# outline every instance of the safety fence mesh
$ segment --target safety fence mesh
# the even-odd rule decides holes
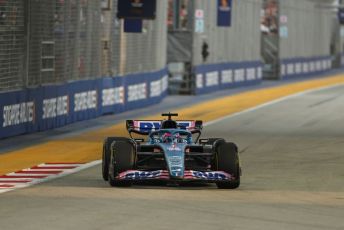
[[[119,76],[131,73],[147,72],[161,69],[166,66],[166,55],[167,29],[171,22],[168,12],[168,4],[172,1],[162,0],[157,1],[157,16],[155,20],[143,20],[143,33],[123,33],[123,21],[116,18],[117,0],[0,0],[0,91],[5,91],[27,87],[34,87],[46,84],[54,84],[83,79],[92,79],[107,76]],[[193,33],[193,52],[192,63],[196,65],[203,64],[202,55],[202,44],[207,41],[209,48],[209,57],[206,63],[251,61],[260,59],[260,47],[256,44],[260,39],[260,19],[263,0],[233,0],[232,27],[220,28],[216,26],[216,17],[217,11],[215,1],[203,0],[182,0],[180,22],[181,28],[195,32],[194,16],[196,10],[202,10],[204,14],[204,25],[202,33]],[[324,55],[328,53],[330,40],[332,13],[323,9],[315,9],[312,1],[300,0],[282,0],[281,5],[281,16],[285,15],[288,19],[288,38],[282,38],[281,49],[282,57]]]
[[[28,54],[29,60],[27,86],[33,86],[50,83],[57,83],[69,80],[87,79],[100,77],[100,39],[101,35],[100,18],[100,1],[94,1],[60,0],[50,1],[39,0],[37,1],[30,1],[29,7],[29,32],[30,36]]]
[[[24,57],[25,41],[24,10],[24,2],[21,0],[0,0],[0,90],[5,90],[22,87],[23,85],[23,68],[25,60]]]
[[[157,1],[157,18],[153,20],[143,20],[143,33],[123,33],[123,21],[116,18],[118,0],[0,0],[0,91],[5,91],[27,87],[36,87],[41,85],[62,83],[76,80],[125,75],[131,73],[147,72],[163,69],[166,64],[166,45],[167,1]]]
[[[123,21],[118,20],[116,17],[116,13],[114,10],[112,17],[111,35],[109,39],[112,43],[110,51],[112,66],[111,72],[115,75],[121,75],[129,73],[145,72],[162,69],[166,66],[166,59],[167,25],[167,1],[157,1],[157,14],[155,20],[143,20],[143,26],[142,33],[122,33],[123,29]],[[117,8],[117,0],[113,0],[113,8]]]

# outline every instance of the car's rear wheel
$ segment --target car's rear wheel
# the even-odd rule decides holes
[[[109,173],[108,180],[110,185],[113,186],[130,186],[132,182],[125,180],[120,180],[116,177],[121,173],[130,170],[134,169],[135,162],[136,158],[136,152],[134,143],[129,139],[124,139],[120,140],[115,140],[111,145],[111,151],[109,163]]]
[[[240,176],[241,172],[238,151],[237,147],[234,143],[222,142],[216,146],[215,151],[214,168],[219,171],[223,171],[229,174],[235,178],[231,181],[219,182],[216,183],[218,188],[223,189],[235,189],[239,187],[240,185]]]
[[[102,161],[102,176],[105,181],[108,181],[109,169],[109,164],[111,152],[111,144],[115,141],[127,140],[129,138],[121,137],[108,137],[104,140],[103,144]]]

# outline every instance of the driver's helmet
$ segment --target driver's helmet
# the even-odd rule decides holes
[[[167,132],[168,133],[164,133],[162,136],[162,142],[164,143],[168,143],[172,142],[172,134]]]
[[[175,142],[182,143],[183,142],[183,138],[181,137],[180,133],[176,133],[175,132],[174,137]]]

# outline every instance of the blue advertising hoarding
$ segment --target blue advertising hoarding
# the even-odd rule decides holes
[[[217,25],[221,27],[230,27],[231,25],[232,7],[232,0],[218,0],[217,3]]]
[[[102,115],[122,112],[138,108],[144,108],[149,105],[155,104],[159,102],[167,95],[168,81],[167,69],[163,69],[158,71],[154,72],[132,74],[120,77],[106,77],[98,79],[87,80],[83,80],[62,84],[41,86],[36,88],[28,88],[16,91],[6,92],[0,92],[0,139],[22,134],[43,131],[64,126],[79,121],[96,118]]]
[[[118,0],[118,11],[117,16],[118,18],[133,19],[155,19],[156,15],[156,0]]]

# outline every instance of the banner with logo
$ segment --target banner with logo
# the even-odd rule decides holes
[[[231,26],[232,8],[232,0],[218,0],[217,3],[217,25],[221,27],[229,27]]]
[[[0,92],[0,138],[4,138],[17,135],[56,128],[75,122],[94,118],[105,114],[118,113],[133,109],[144,108],[149,105],[160,102],[167,94],[168,83],[167,70],[165,69],[156,72],[132,74],[121,77],[113,77],[72,82],[61,85],[51,85],[30,89],[26,89],[10,92]]]
[[[118,0],[118,11],[117,16],[118,18],[135,19],[155,19],[156,15],[156,0]]]

